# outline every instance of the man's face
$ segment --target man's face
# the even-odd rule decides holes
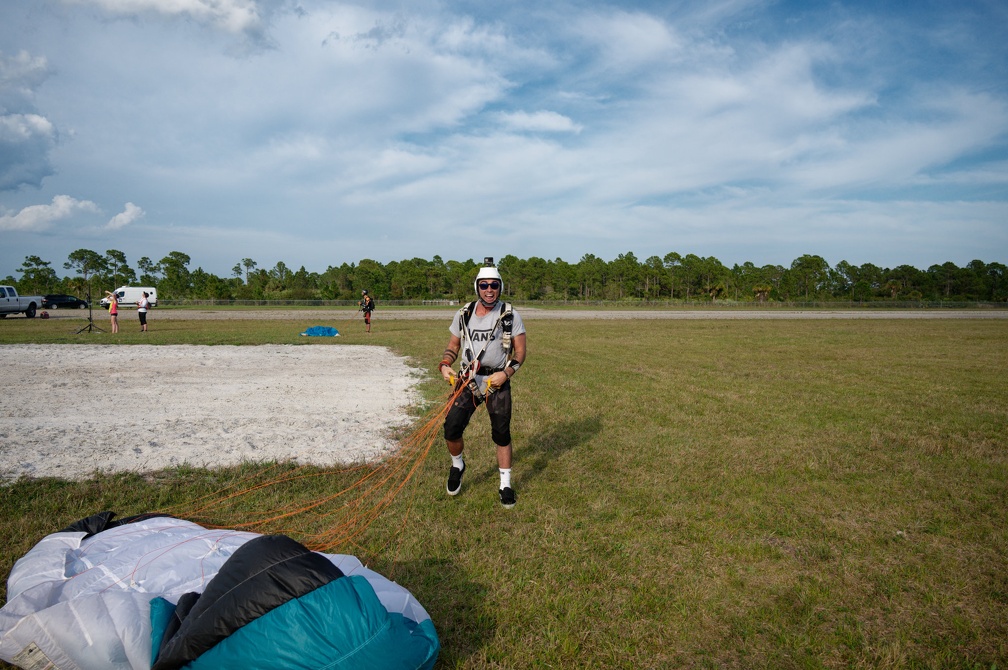
[[[495,302],[499,296],[501,285],[500,281],[495,279],[480,279],[477,284],[479,295],[483,301],[490,303]]]

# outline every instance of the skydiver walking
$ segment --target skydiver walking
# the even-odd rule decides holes
[[[462,384],[466,386],[455,399],[445,418],[444,435],[452,461],[447,482],[447,493],[453,496],[459,493],[466,466],[463,458],[464,442],[463,434],[475,410],[485,401],[490,420],[492,440],[495,444],[500,477],[499,495],[501,504],[506,508],[514,507],[517,498],[511,483],[512,441],[510,429],[512,406],[510,379],[516,374],[526,358],[526,332],[521,318],[508,303],[500,301],[504,283],[491,257],[486,257],[473,285],[479,299],[459,309],[449,328],[450,338],[439,368],[444,379],[450,383]],[[451,366],[461,357],[460,368],[457,376]]]
[[[367,290],[362,290],[362,297],[358,304],[359,304],[359,311],[363,311],[364,320],[366,327],[366,332],[371,333],[371,314],[374,310],[375,306],[374,301],[369,294]]]

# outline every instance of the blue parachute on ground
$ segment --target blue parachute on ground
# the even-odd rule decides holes
[[[301,336],[339,336],[340,334],[336,328],[327,326],[313,326],[306,329],[304,332],[300,333]]]
[[[207,528],[174,517],[145,515],[113,521],[114,514],[105,511],[44,538],[13,566],[8,582],[8,602],[0,611],[0,658],[23,668],[98,669],[191,669],[432,668],[441,648],[428,613],[406,589],[363,566],[356,557],[313,552],[286,536]]]

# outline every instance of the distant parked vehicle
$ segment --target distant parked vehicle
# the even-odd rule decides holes
[[[0,285],[0,318],[5,318],[8,314],[17,313],[22,313],[28,318],[34,318],[36,314],[36,310],[41,307],[42,296],[19,296],[17,290],[12,286]]]
[[[73,308],[84,309],[88,308],[88,302],[74,296],[62,294],[51,294],[42,296],[42,308],[47,309],[61,309]]]

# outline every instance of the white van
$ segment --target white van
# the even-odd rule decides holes
[[[144,291],[148,293],[148,299],[152,307],[157,307],[157,295],[156,288],[150,287],[123,286],[118,288],[114,292],[121,307],[126,306],[136,306],[137,302],[142,299]],[[109,299],[107,296],[101,299],[100,303],[102,307],[107,308],[109,303]]]

